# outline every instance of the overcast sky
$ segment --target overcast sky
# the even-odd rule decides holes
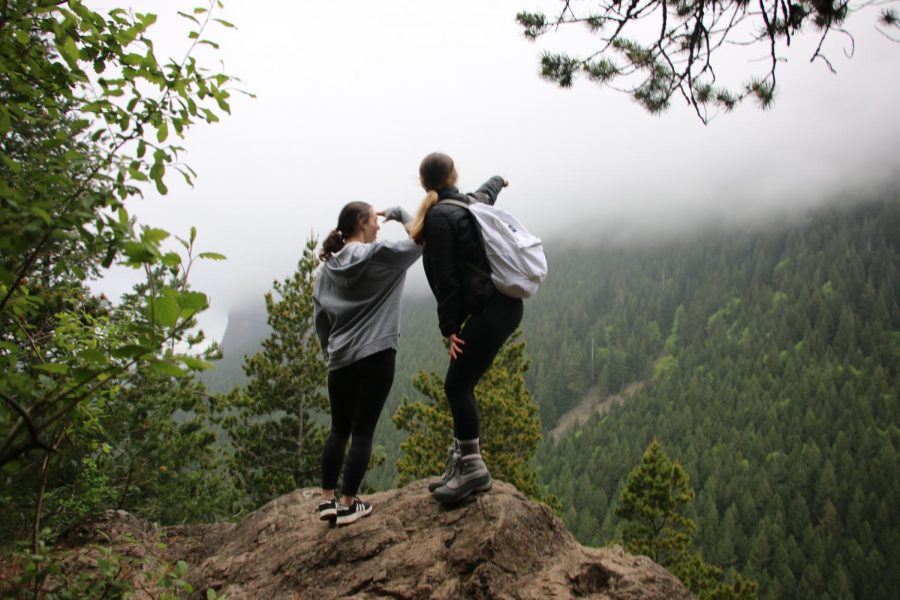
[[[572,89],[561,90],[537,76],[540,51],[586,43],[577,33],[563,30],[536,43],[527,42],[514,18],[518,11],[559,5],[531,0],[418,0],[305,2],[228,0],[219,15],[237,25],[234,31],[213,29],[208,36],[220,43],[225,72],[239,77],[257,99],[234,97],[231,116],[212,126],[199,126],[187,133],[185,159],[199,174],[193,190],[171,179],[170,194],[161,198],[152,190],[130,207],[141,221],[184,236],[194,224],[201,249],[225,253],[227,262],[201,262],[192,273],[192,285],[210,295],[213,305],[200,322],[210,337],[221,338],[230,309],[260,295],[293,271],[305,240],[313,231],[321,237],[335,226],[338,212],[347,201],[364,200],[380,208],[400,204],[413,213],[423,195],[416,176],[420,159],[436,149],[454,157],[464,192],[492,175],[505,174],[511,182],[499,199],[535,233],[545,238],[588,239],[603,235],[642,239],[675,234],[716,223],[731,225],[780,215],[782,211],[876,192],[895,183],[900,172],[900,47],[874,30],[872,10],[850,18],[846,26],[857,38],[854,58],[846,59],[842,40],[830,46],[836,76],[821,62],[809,63],[817,39],[796,39],[778,73],[779,89],[775,106],[765,113],[749,102],[705,126],[677,98],[667,113],[653,117],[623,95],[580,79]],[[177,31],[186,32],[180,19],[165,16],[169,2],[134,3],[141,10],[161,13],[154,34],[161,55],[181,55],[185,47]],[[133,284],[130,274],[115,269],[99,287],[115,297]],[[719,71],[723,76],[746,73],[755,65],[739,60]],[[388,223],[381,232],[387,237],[400,237],[400,226]],[[421,286],[421,267],[415,264],[411,287]]]

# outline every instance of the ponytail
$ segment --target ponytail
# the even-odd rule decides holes
[[[421,245],[424,243],[424,224],[425,218],[430,208],[436,204],[438,200],[438,193],[433,190],[429,190],[427,194],[421,203],[417,214],[409,230],[410,237],[418,244]]]
[[[424,221],[429,209],[437,202],[439,198],[437,190],[442,190],[455,185],[458,176],[452,158],[443,153],[435,152],[426,156],[420,164],[419,171],[420,181],[427,194],[423,200],[415,219],[409,230],[410,236],[417,244],[421,245],[425,243],[424,234]]]
[[[330,255],[339,251],[345,246],[345,239],[339,228],[331,231],[322,244],[322,251],[319,255],[320,260],[325,261]]]

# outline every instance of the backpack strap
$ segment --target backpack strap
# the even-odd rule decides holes
[[[447,204],[457,206],[469,210],[469,205],[461,200],[451,199],[445,199],[437,201],[440,203]]]

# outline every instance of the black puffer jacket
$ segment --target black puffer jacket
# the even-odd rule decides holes
[[[439,200],[427,213],[424,224],[424,236],[423,263],[427,279],[438,304],[439,325],[442,335],[446,337],[459,331],[466,318],[486,303],[496,291],[489,275],[490,269],[477,225],[469,211],[459,206],[443,203],[445,199],[459,200],[467,203],[482,202],[493,205],[503,185],[503,178],[495,175],[473,193],[460,194],[456,188],[443,189],[439,194]]]

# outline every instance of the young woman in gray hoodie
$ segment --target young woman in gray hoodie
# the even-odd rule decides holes
[[[351,202],[342,209],[337,225],[324,242],[320,257],[325,263],[316,281],[313,295],[316,331],[329,364],[328,387],[331,411],[331,429],[324,446],[322,461],[322,496],[318,508],[320,518],[345,525],[371,513],[371,504],[358,499],[357,494],[371,455],[373,432],[393,382],[395,356],[399,341],[400,302],[406,271],[421,255],[423,249],[411,239],[399,241],[376,241],[379,216],[408,225],[411,217],[400,207],[377,212],[374,207],[363,202]],[[343,478],[340,500],[334,495],[343,463]],[[348,438],[351,442],[345,463],[344,456]]]

